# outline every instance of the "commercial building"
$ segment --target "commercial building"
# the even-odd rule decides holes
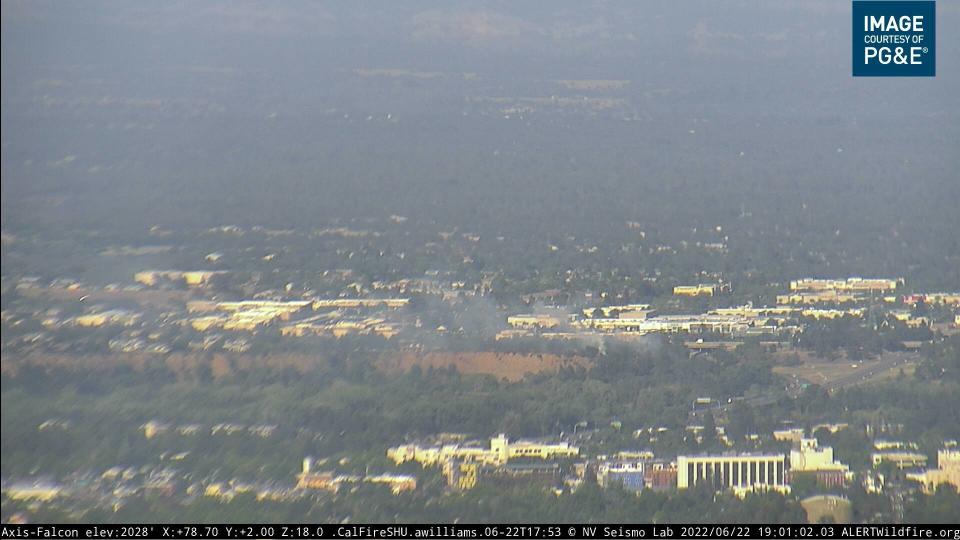
[[[97,327],[107,325],[134,326],[140,319],[140,314],[130,312],[125,310],[115,309],[75,316],[73,322],[76,326],[89,327]]]
[[[703,484],[709,485],[716,489],[732,489],[740,493],[761,490],[790,491],[786,479],[786,460],[784,455],[770,454],[742,454],[730,455],[677,456],[677,488],[684,489]]]
[[[523,440],[512,443],[503,433],[490,440],[489,449],[457,442],[432,446],[421,446],[417,444],[403,445],[387,449],[387,457],[398,465],[410,461],[416,461],[424,467],[440,466],[449,486],[458,489],[472,489],[482,477],[502,479],[521,478],[554,478],[559,476],[560,468],[558,463],[535,463],[531,460],[549,461],[579,456],[579,448],[570,446],[567,442],[551,443]],[[521,460],[512,464],[510,460]]]
[[[804,292],[782,295],[777,295],[776,299],[777,305],[807,305],[820,303],[839,304],[850,302],[855,302],[858,298],[855,294],[842,292],[835,290],[824,290],[822,291]]]
[[[649,304],[624,304],[622,305],[601,306],[596,308],[583,308],[582,312],[585,316],[590,317],[594,315],[599,308],[603,317],[608,318],[630,316],[634,317],[647,316],[654,311]]]
[[[507,460],[519,458],[534,458],[543,460],[573,458],[579,456],[579,448],[570,446],[567,442],[547,443],[535,441],[520,440],[511,444],[504,434],[501,434],[491,440],[491,447],[501,455],[505,455]]]
[[[157,285],[164,281],[171,282],[181,281],[187,285],[196,287],[207,285],[215,276],[227,274],[227,271],[188,271],[166,270],[149,270],[135,273],[134,278],[135,281],[144,285],[151,286]]]
[[[806,278],[789,282],[791,291],[829,291],[882,292],[895,290],[903,279],[871,278],[852,277],[845,280],[822,279]]]
[[[800,440],[798,446],[790,452],[789,462],[791,471],[821,471],[825,470],[848,471],[850,467],[840,462],[834,460],[833,449],[830,447],[820,447],[816,438],[805,438]]]
[[[448,460],[443,464],[442,473],[447,480],[448,486],[460,490],[468,490],[476,487],[479,480],[480,474],[481,464],[476,462],[468,461]]]
[[[960,306],[960,292],[954,292],[950,293],[944,292],[936,293],[914,294],[903,296],[902,300],[906,304],[914,305],[922,301],[927,304],[936,305],[941,304],[945,305]]]
[[[645,488],[657,491],[673,490],[677,485],[678,477],[678,471],[674,463],[653,462],[645,465],[644,478],[644,482]]]
[[[193,318],[189,320],[190,325],[197,331],[205,331],[211,328],[219,327],[226,330],[241,331],[251,331],[270,324],[275,320],[286,321],[309,310],[311,302],[303,301],[243,300],[239,301],[226,302],[192,301],[187,303],[187,310],[191,313],[220,312],[222,314],[212,314]]]
[[[410,475],[392,474],[379,474],[377,475],[368,475],[363,478],[364,482],[379,484],[384,484],[388,486],[393,494],[399,494],[408,491],[412,491],[416,489],[417,485],[417,481],[415,477]]]
[[[589,318],[578,322],[580,326],[606,332],[618,331],[623,332],[634,332],[649,331],[650,327],[648,323],[649,319],[645,317],[626,317],[623,316],[615,318]]]
[[[896,451],[884,451],[871,454],[873,467],[877,467],[884,463],[891,463],[900,469],[911,468],[917,468],[925,466],[927,462],[927,456],[916,452]]]
[[[626,490],[638,492],[643,490],[645,486],[645,461],[641,460],[620,460],[618,461],[605,461],[598,464],[597,469],[597,481],[600,486],[605,488],[618,485],[622,486]]]
[[[383,307],[396,309],[407,306],[411,302],[409,298],[340,298],[336,299],[318,299],[313,301],[313,310],[334,309],[378,308]]]
[[[211,316],[195,317],[188,321],[191,327],[198,332],[205,332],[213,328],[218,328],[223,326],[227,319],[226,317],[213,315]]]
[[[808,474],[813,476],[819,485],[829,487],[842,486],[853,479],[853,474],[847,465],[834,460],[833,449],[829,447],[820,447],[816,438],[805,438],[800,440],[796,448],[792,449],[789,458],[790,469],[788,473],[788,482],[802,474]]]
[[[786,306],[767,307],[769,306],[755,307],[748,304],[746,305],[724,308],[717,308],[708,312],[712,314],[730,316],[737,316],[750,319],[757,319],[761,318],[768,319],[774,319],[781,322],[785,320],[796,312],[797,308]]]
[[[808,308],[801,311],[801,315],[804,317],[808,317],[820,320],[826,319],[831,320],[848,316],[858,318],[863,318],[864,314],[864,310],[859,308],[839,309],[822,309]]]
[[[892,440],[877,439],[873,442],[873,446],[876,450],[883,451],[888,450],[917,449],[918,445],[913,442],[908,442]]]
[[[303,461],[301,473],[297,474],[297,489],[303,489],[322,490],[336,493],[344,483],[366,482],[376,484],[383,484],[388,486],[393,494],[398,494],[416,489],[417,485],[416,477],[410,475],[396,474],[385,474],[367,475],[362,477],[354,475],[337,475],[329,471],[312,471],[312,458],[306,457]]]
[[[338,319],[333,321],[323,320],[318,317],[312,317],[288,324],[280,327],[281,335],[297,337],[312,335],[324,335],[339,338],[352,334],[365,335],[377,334],[389,339],[399,333],[399,328],[395,325],[387,322],[383,319],[375,317]]]
[[[308,310],[311,306],[311,301],[282,301],[260,300],[244,300],[238,301],[217,302],[214,309],[227,312],[242,313],[246,312],[270,314],[283,320],[288,320],[294,315]]]
[[[955,446],[952,448],[946,448],[938,451],[938,469],[930,469],[918,474],[908,474],[907,478],[920,482],[925,493],[934,493],[939,486],[946,484],[960,490],[960,452]]]
[[[339,478],[331,472],[312,472],[305,466],[304,471],[297,476],[297,488],[302,489],[324,490],[326,491],[335,492],[339,490],[340,484]]]
[[[567,322],[568,317],[546,314],[520,314],[507,317],[507,324],[514,328],[533,329],[550,329],[559,327]]]
[[[606,318],[586,319],[578,321],[579,325],[602,331],[638,332],[643,333],[677,333],[686,332],[690,333],[711,332],[726,334],[733,334],[744,333],[756,324],[756,320],[734,315],[699,314],[697,315],[665,315],[644,319],[634,319],[620,318],[610,319]]]
[[[3,488],[3,493],[12,500],[17,501],[26,501],[35,500],[43,502],[49,502],[62,494],[63,489],[58,485],[43,483],[18,483]]]
[[[721,288],[719,284],[699,284],[695,285],[685,285],[675,286],[672,293],[676,296],[686,296],[690,297],[705,296],[714,296],[720,292]]]
[[[139,427],[143,430],[145,438],[149,439],[169,431],[171,425],[154,420],[152,420],[145,423]]]
[[[387,457],[398,464],[410,461],[416,461],[425,467],[437,465],[451,459],[464,460],[493,465],[502,465],[513,459],[521,458],[552,459],[572,458],[579,456],[579,448],[571,446],[565,442],[549,443],[521,440],[513,443],[502,433],[490,440],[490,448],[463,445],[456,443],[439,446],[422,446],[415,444],[403,445],[387,449]]]
[[[800,444],[799,443],[804,437],[805,431],[801,428],[787,428],[789,429],[775,430],[773,434],[774,439],[778,441],[788,441]]]

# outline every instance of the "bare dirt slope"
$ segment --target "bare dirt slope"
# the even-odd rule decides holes
[[[406,372],[415,365],[425,370],[431,367],[435,369],[447,368],[452,364],[462,374],[489,374],[512,381],[520,380],[525,374],[549,371],[554,372],[565,366],[585,366],[589,363],[586,358],[575,356],[569,357],[552,354],[528,354],[485,352],[432,352],[426,353],[405,352],[385,354],[378,363],[378,368],[386,372],[395,373]]]

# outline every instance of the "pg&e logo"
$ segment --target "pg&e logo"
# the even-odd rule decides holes
[[[931,0],[854,0],[852,12],[853,76],[935,76],[935,22],[936,2]]]

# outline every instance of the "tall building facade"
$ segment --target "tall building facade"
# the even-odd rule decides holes
[[[783,455],[759,455],[677,456],[677,487],[683,489],[698,485],[707,484],[718,490],[730,488],[739,489],[764,487],[779,490],[787,486],[785,470],[787,458]]]

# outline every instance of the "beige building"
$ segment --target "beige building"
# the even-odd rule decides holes
[[[187,310],[191,313],[199,313],[220,312],[192,318],[188,321],[191,327],[198,331],[203,332],[213,328],[221,328],[234,331],[253,331],[277,321],[288,321],[293,317],[301,314],[311,308],[311,301],[280,301],[258,300],[245,300],[228,302],[192,301],[187,303]]]
[[[145,438],[150,439],[168,431],[170,427],[169,425],[155,420],[151,420],[141,425]]]
[[[800,444],[799,443],[804,437],[805,431],[801,428],[788,428],[790,429],[776,430],[773,433],[774,439],[778,441],[788,441]]]
[[[927,462],[927,456],[916,452],[898,451],[884,451],[872,453],[872,462],[874,467],[877,467],[883,463],[891,463],[900,469],[924,467]]]
[[[366,482],[378,484],[386,484],[390,488],[392,493],[396,495],[408,491],[412,491],[416,489],[417,485],[416,477],[410,475],[390,474],[381,474],[377,475],[369,475],[362,479]]]
[[[227,320],[225,317],[217,316],[206,316],[189,319],[190,326],[195,330],[199,332],[205,332],[210,329],[222,327]]]
[[[943,449],[938,452],[938,468],[926,470],[925,472],[917,474],[908,474],[907,478],[920,482],[925,493],[934,493],[940,485],[949,484],[960,491],[960,451],[954,447],[951,449]]]
[[[789,491],[785,476],[786,466],[786,459],[784,455],[770,454],[743,454],[741,455],[677,456],[677,488],[684,489],[705,483],[717,489],[732,489],[739,492],[762,490]]]
[[[699,284],[695,285],[687,285],[675,286],[672,293],[676,296],[689,296],[693,297],[700,296],[713,296],[720,292],[720,286],[716,284]]]
[[[507,317],[507,324],[514,328],[531,329],[537,328],[546,329],[556,328],[564,324],[568,317],[555,315],[541,314],[520,314]]]
[[[297,489],[323,490],[335,493],[340,489],[341,485],[348,483],[366,482],[376,484],[383,484],[389,487],[394,495],[415,490],[417,486],[417,478],[411,475],[397,474],[382,474],[361,476],[347,475],[338,475],[328,471],[312,471],[313,461],[308,457],[303,460],[301,472],[297,476]]]
[[[746,305],[724,308],[715,308],[708,313],[712,314],[730,316],[737,316],[750,319],[771,318],[779,320],[783,320],[794,313],[799,309],[787,306],[765,307],[754,307],[750,304]]]
[[[23,501],[38,500],[36,501],[48,502],[61,495],[63,490],[60,486],[49,484],[35,483],[37,484],[17,484],[4,488],[3,491],[11,500]]]
[[[85,314],[74,317],[73,322],[75,325],[85,327],[97,327],[107,325],[111,325],[134,326],[139,320],[141,315],[123,310],[108,310],[95,313]]]
[[[643,334],[650,333],[715,332],[725,334],[733,334],[746,332],[756,324],[757,320],[731,315],[707,314],[695,315],[664,315],[643,319],[608,318],[585,319],[578,322],[579,326],[586,327],[605,332],[637,332]]]
[[[808,308],[801,311],[801,315],[805,317],[810,317],[819,320],[825,319],[830,320],[849,316],[857,318],[862,318],[864,314],[864,310],[859,308],[841,309],[820,309]]]
[[[791,471],[836,471],[847,472],[850,467],[840,462],[834,460],[833,449],[830,447],[820,447],[816,438],[805,438],[800,440],[797,448],[791,450],[789,461]]]
[[[606,332],[617,331],[635,332],[640,331],[648,326],[647,317],[639,318],[621,317],[615,318],[593,318],[580,321],[580,326]]]
[[[342,319],[331,322],[325,322],[315,318],[306,319],[280,327],[281,335],[285,336],[300,337],[310,335],[326,335],[338,338],[353,334],[365,335],[376,334],[389,339],[399,333],[399,327],[380,318],[369,317],[362,319]]]
[[[341,298],[337,299],[318,299],[313,301],[313,310],[332,309],[338,309],[373,308],[384,307],[396,309],[407,306],[411,300],[407,298],[356,298],[354,299]]]
[[[596,309],[599,309],[603,317],[611,318],[612,317],[623,316],[627,313],[637,314],[642,312],[648,314],[652,311],[650,304],[624,304],[622,305],[601,306],[597,308],[583,308],[582,313],[587,317],[592,317]]]
[[[839,304],[849,302],[853,302],[857,300],[857,296],[851,293],[844,293],[834,290],[823,290],[825,291],[804,292],[782,295],[777,295],[776,300],[778,305],[807,305],[821,303]]]
[[[930,293],[925,295],[925,302],[929,304],[943,304],[956,306],[960,306],[960,292],[956,292],[954,293]]]
[[[150,270],[135,273],[134,280],[137,282],[147,286],[154,286],[159,284],[164,281],[181,281],[190,286],[202,286],[207,284],[216,276],[226,274],[226,271],[187,271],[165,270]]]
[[[551,459],[578,457],[580,448],[571,446],[567,442],[547,443],[521,440],[513,443],[502,433],[490,440],[490,448],[463,446],[458,443],[427,447],[411,444],[391,448],[387,450],[387,457],[398,464],[410,461],[416,461],[425,467],[438,465],[450,459],[467,460],[492,465],[503,465],[511,459],[522,458]]]
[[[845,280],[839,280],[807,278],[799,280],[791,281],[790,288],[793,291],[822,291],[831,290],[835,291],[880,292],[891,291],[895,290],[903,279],[871,278],[852,277]]]

